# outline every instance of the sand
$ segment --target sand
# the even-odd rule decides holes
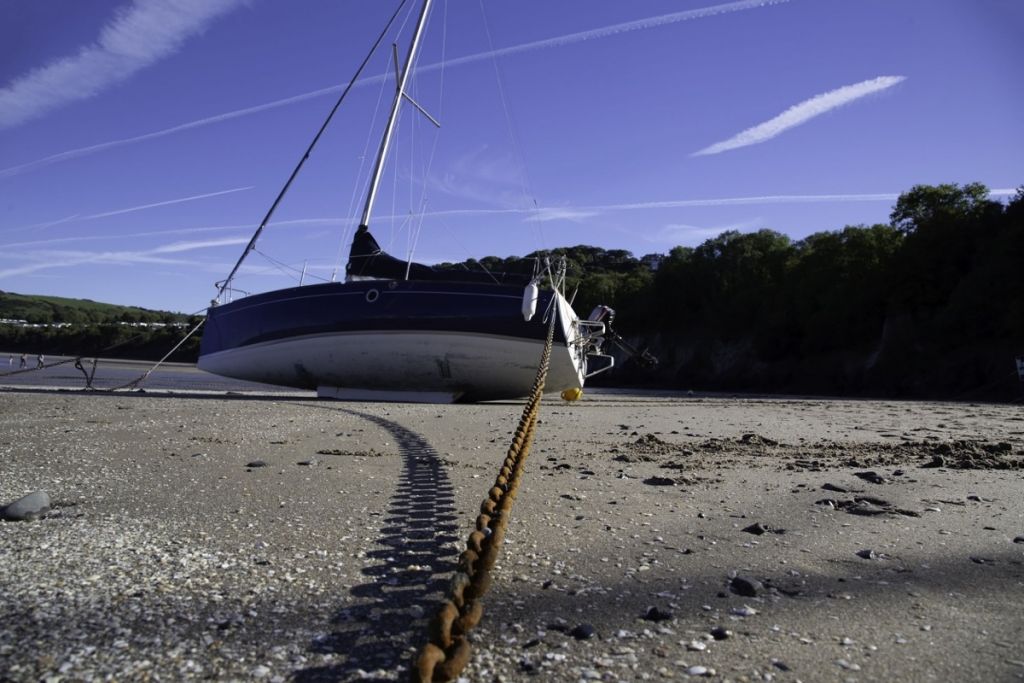
[[[1024,411],[1013,405],[698,396],[592,391],[576,404],[546,396],[539,430],[465,678],[471,681],[709,679],[727,681],[1003,681],[1024,679]],[[452,406],[328,402],[259,394],[107,394],[11,389],[0,391],[0,504],[41,489],[54,500],[50,515],[33,522],[0,522],[0,680],[318,680],[403,679],[521,414],[517,403]]]

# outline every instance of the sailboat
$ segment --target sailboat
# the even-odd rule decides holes
[[[383,251],[369,230],[373,206],[400,107],[407,102],[426,114],[405,91],[432,1],[424,0],[404,64],[396,76],[396,91],[368,189],[362,217],[350,249],[345,281],[292,287],[230,300],[232,280],[303,163],[297,167],[226,280],[218,283],[218,293],[207,312],[197,367],[215,374],[250,381],[314,390],[324,398],[434,402],[468,402],[517,398],[529,394],[552,317],[556,328],[545,390],[575,397],[588,377],[613,367],[614,357],[603,352],[608,309],[597,309],[590,319],[580,319],[565,295],[565,263],[537,263],[531,275],[505,275],[444,270],[395,258]],[[303,162],[331,118],[327,118],[303,158]]]

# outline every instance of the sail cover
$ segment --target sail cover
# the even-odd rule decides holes
[[[493,284],[526,285],[531,281],[531,275],[514,273],[494,273],[440,269],[423,264],[403,261],[384,252],[366,226],[360,226],[354,236],[346,269],[348,280],[373,279],[487,283]]]

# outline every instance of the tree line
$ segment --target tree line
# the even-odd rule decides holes
[[[917,185],[898,197],[887,224],[849,226],[795,240],[769,228],[750,233],[727,231],[695,247],[676,247],[667,254],[649,254],[638,258],[629,252],[581,245],[509,258],[490,257],[437,267],[527,273],[537,257],[562,256],[568,264],[567,290],[583,317],[598,303],[617,309],[616,330],[635,344],[648,347],[662,360],[657,370],[645,370],[623,358],[614,373],[598,377],[601,382],[703,390],[793,392],[844,395],[995,399],[1014,399],[1021,395],[1013,359],[1024,353],[1024,187],[1005,203],[993,200],[984,184]],[[63,353],[97,353],[115,346],[112,356],[158,358],[181,337],[178,329],[143,330],[116,325],[109,319],[67,329],[0,326],[0,348]],[[198,354],[198,338],[192,338],[174,358],[193,362]],[[138,316],[142,308],[116,312],[115,317]],[[144,312],[166,323],[175,314]]]
[[[627,365],[612,381],[704,389],[957,398],[1015,398],[1021,394],[1013,358],[1024,352],[1024,187],[1006,203],[993,200],[984,184],[917,186],[899,196],[887,224],[848,226],[839,230],[818,232],[796,241],[771,229],[748,233],[728,231],[695,247],[675,247],[666,256],[650,255],[637,260],[627,253],[582,247],[554,251],[566,255],[586,277],[579,280],[578,311],[585,313],[592,304],[605,303],[619,310],[619,331],[651,347],[663,360],[658,372],[647,374]]]

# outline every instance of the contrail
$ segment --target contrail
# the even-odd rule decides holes
[[[713,144],[693,154],[692,156],[710,155],[767,141],[794,127],[801,125],[814,118],[866,96],[889,88],[905,80],[905,76],[882,76],[877,78],[841,87],[813,97],[794,105],[776,117],[741,132],[727,140]]]
[[[3,232],[17,232],[50,227],[70,222],[90,220],[125,214],[143,210],[187,202],[249,190],[256,186],[247,186],[208,193],[201,194],[121,209],[83,216],[76,214],[59,220],[12,228]]]
[[[194,265],[191,260],[171,259],[160,255],[165,254],[174,254],[229,245],[245,244],[249,237],[238,237],[201,241],[172,243],[141,251],[93,252],[71,251],[43,251],[31,254],[17,256],[23,259],[36,259],[33,263],[0,270],[0,278],[28,274],[42,270],[88,264],[103,263],[122,265],[130,265],[150,263],[157,264],[186,265]]]
[[[644,30],[670,24],[711,17],[734,12],[786,3],[791,0],[739,0],[739,1],[672,13],[603,27],[473,54],[438,63],[417,67],[417,72],[429,72],[443,67],[459,66],[493,58],[537,50],[564,46],[639,30]],[[336,85],[192,121],[168,128],[131,137],[118,139],[69,150],[18,165],[0,169],[0,178],[10,177],[51,164],[96,153],[104,150],[154,139],[300,102],[340,91],[343,85]],[[356,85],[366,85],[380,82],[392,75],[383,74],[359,80]]]
[[[125,214],[137,211],[192,201],[234,193],[253,189],[254,185],[196,195],[138,206],[85,216],[80,220],[87,220]]]

